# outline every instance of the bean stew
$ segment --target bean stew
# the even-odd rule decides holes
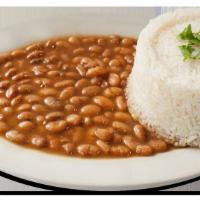
[[[171,147],[166,142],[152,135],[141,125],[132,118],[128,110],[124,93],[126,82],[133,65],[136,39],[112,35],[110,36],[73,36],[58,38],[32,44],[25,47],[0,56],[0,132],[1,136],[17,144],[33,148],[52,153],[67,155],[87,157],[108,157],[147,156],[166,151]]]

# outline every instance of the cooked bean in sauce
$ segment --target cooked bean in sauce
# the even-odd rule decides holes
[[[74,36],[58,38],[31,44],[25,47],[0,56],[0,135],[13,142],[23,146],[38,149],[42,151],[70,156],[95,157],[109,157],[148,156],[160,152],[167,151],[170,147],[166,142],[153,136],[141,125],[132,118],[128,110],[124,93],[124,89],[130,72],[134,62],[134,58],[136,39],[132,38],[113,36]]]

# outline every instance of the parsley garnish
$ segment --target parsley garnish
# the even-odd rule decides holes
[[[200,49],[197,48],[200,47],[200,32],[196,33],[193,33],[192,30],[191,24],[190,24],[176,37],[181,41],[186,42],[186,44],[179,46],[179,47],[184,58],[184,60],[193,59],[193,60],[200,59]]]

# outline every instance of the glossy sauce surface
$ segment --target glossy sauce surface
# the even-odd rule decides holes
[[[162,140],[156,138],[149,133],[137,122],[133,120],[127,108],[126,100],[124,94],[127,78],[133,66],[136,41],[134,38],[129,38],[117,36],[68,36],[70,37],[57,38],[42,42],[34,43],[23,48],[13,51],[6,55],[0,56],[0,134],[7,139],[17,144],[49,152],[71,156],[94,157],[107,157],[148,156],[160,152],[169,150],[169,145]]]

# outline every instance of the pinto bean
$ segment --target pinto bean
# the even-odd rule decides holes
[[[15,106],[18,105],[22,102],[23,98],[23,96],[21,95],[19,95],[17,96],[11,100],[11,106]]]
[[[136,154],[138,154],[142,156],[148,156],[153,154],[153,150],[151,146],[147,145],[137,145],[136,148]]]
[[[52,40],[48,40],[45,44],[45,47],[53,49],[56,48],[56,42]]]
[[[0,107],[4,107],[9,105],[9,100],[8,99],[4,97],[0,97]]]
[[[152,147],[155,152],[163,152],[167,150],[167,143],[165,141],[157,139],[152,139],[149,141],[149,145]]]
[[[101,140],[97,140],[96,143],[101,150],[102,151],[106,154],[108,154],[110,150],[110,146],[105,142]]]
[[[43,44],[39,43],[36,43],[32,44],[26,47],[26,51],[31,52],[29,51],[39,50],[43,49]]]
[[[68,38],[68,42],[71,44],[76,45],[80,44],[80,42],[78,38],[74,36],[71,36]]]
[[[108,110],[113,110],[114,108],[114,104],[109,98],[102,96],[97,96],[93,98],[93,101],[98,105],[102,107],[103,109]]]
[[[70,103],[76,106],[79,106],[84,104],[88,102],[89,100],[89,98],[85,96],[74,96],[70,98]]]
[[[4,75],[5,77],[9,78],[13,76],[17,73],[17,69],[15,68],[11,68],[8,70],[7,71]]]
[[[67,154],[73,154],[73,153],[75,149],[75,145],[72,143],[67,143],[61,146],[63,147],[63,148]]]
[[[137,143],[135,142],[133,137],[131,136],[127,136],[129,135],[123,137],[123,143],[130,149],[135,152]]]
[[[81,65],[78,65],[76,68],[78,72],[80,75],[80,76],[85,77],[86,76],[86,72],[85,68]]]
[[[49,78],[59,77],[62,76],[63,73],[57,70],[52,70],[48,72],[47,75]]]
[[[121,46],[120,51],[119,53],[123,55],[127,55],[128,54],[132,55],[132,53],[133,53],[131,48],[122,47]]]
[[[103,128],[97,128],[95,132],[96,137],[97,137],[102,140],[105,141],[111,141],[113,139],[113,135],[114,131],[112,128],[101,129]]]
[[[100,150],[96,145],[86,144],[81,144],[83,145],[79,145],[77,148],[78,153],[82,156],[86,157],[87,156],[98,156],[100,154]]]
[[[33,137],[31,141],[32,145],[37,146],[35,147],[41,148],[47,146],[47,140],[45,136],[39,135],[37,135]]]
[[[98,86],[89,86],[82,89],[82,94],[86,96],[94,96],[100,93],[101,92],[101,88]]]
[[[75,111],[76,110],[75,106],[70,104],[66,104],[65,107],[65,109],[67,113],[71,113]]]
[[[84,106],[81,108],[81,114],[90,116],[97,115],[101,110],[102,109],[98,106],[93,104],[89,104]]]
[[[112,55],[112,51],[109,49],[105,49],[103,53],[102,52],[103,57],[110,57]]]
[[[75,83],[75,88],[80,88],[80,89],[85,87],[89,85],[90,84],[88,80],[84,78],[83,78],[79,80]]]
[[[113,128],[117,130],[121,133],[130,133],[131,131],[130,125],[129,127],[126,123],[125,123],[117,121],[113,121],[112,126]]]
[[[44,56],[44,51],[39,50],[35,50],[31,52],[27,55],[27,59],[30,59],[39,58],[43,56]]]
[[[60,132],[65,130],[67,124],[66,121],[62,120],[58,120],[56,121],[48,122],[45,127],[46,127],[47,130],[51,132],[56,132],[54,133]]]
[[[114,59],[109,62],[109,66],[114,67],[121,67],[121,64],[119,60],[115,59]]]
[[[101,85],[103,81],[102,77],[94,77],[90,79],[90,83],[93,85]]]
[[[13,109],[10,107],[8,106],[3,108],[4,115],[10,116],[8,115],[11,115],[13,113]]]
[[[108,97],[115,97],[121,95],[122,95],[123,92],[121,88],[117,87],[108,87],[110,88],[106,88],[104,91],[104,95]]]
[[[15,97],[16,96],[18,92],[17,89],[17,85],[15,84],[13,85],[12,85],[7,89],[5,94],[7,98],[11,99]]]
[[[82,55],[84,53],[85,49],[83,48],[77,48],[73,50],[73,54],[76,55]]]
[[[1,89],[5,89],[9,87],[10,83],[11,82],[7,80],[3,80],[1,81],[0,82],[0,87]]]
[[[59,97],[61,100],[65,100],[70,97],[74,95],[75,91],[74,87],[68,87],[64,89],[63,89],[60,94]]]
[[[56,42],[56,46],[59,48],[63,48],[68,49],[70,45],[69,44],[68,42],[63,40],[60,40]]]
[[[99,53],[101,53],[102,49],[103,48],[97,45],[92,45],[94,46],[90,46],[89,49],[90,52]]]
[[[36,65],[38,66],[34,66],[32,69],[33,73],[37,76],[44,76],[45,74],[48,70],[47,68],[41,65]]]
[[[6,62],[4,66],[4,68],[9,68],[13,67],[13,63],[11,62]]]
[[[81,123],[81,116],[77,114],[71,114],[67,116],[66,119],[67,125],[75,125],[73,126],[78,125]]]
[[[44,100],[45,105],[46,105],[51,108],[55,109],[59,109],[62,108],[63,104],[62,106],[62,102],[54,97],[53,97],[49,96],[51,97],[46,97]]]
[[[33,113],[28,111],[25,111],[17,115],[17,118],[20,120],[32,120],[34,117]]]
[[[115,112],[114,115],[115,119],[126,123],[127,122],[131,122],[132,121],[132,117],[130,116],[131,115],[125,112]]]
[[[21,57],[25,55],[25,51],[23,50],[22,50],[18,49],[20,50],[15,50],[11,52],[12,57],[17,58]]]
[[[110,85],[113,86],[119,86],[121,81],[120,78],[120,76],[118,74],[114,73],[110,73],[109,75],[109,79],[108,80]]]
[[[116,156],[130,156],[131,155],[131,151],[126,146],[120,145],[116,145],[118,146],[112,146],[110,150],[111,153]]]
[[[8,139],[14,142],[19,143],[25,143],[26,138],[25,135],[16,130],[10,130],[8,131],[7,131],[5,135],[7,139]]]
[[[55,89],[56,88],[63,88],[69,86],[73,86],[74,85],[74,81],[72,80],[65,80],[57,82],[54,84]]]
[[[31,110],[31,105],[26,103],[27,104],[22,104],[17,107],[17,111],[27,111]]]
[[[86,73],[86,77],[91,78],[91,77],[100,76],[104,76],[108,74],[108,69],[104,67],[99,66],[92,68],[88,69],[88,71]]]
[[[31,130],[34,126],[33,122],[29,121],[23,121],[18,124],[18,125],[21,130],[26,131]]]
[[[24,85],[19,85],[18,87],[18,91],[20,94],[31,93],[33,90],[34,89],[32,85],[28,84],[22,84]]]
[[[18,85],[28,84],[31,83],[31,79],[29,78],[25,79],[24,79],[20,81],[18,81]]]
[[[53,88],[42,88],[44,89],[40,89],[39,94],[46,96],[55,96],[57,94],[57,90]]]
[[[44,59],[42,58],[36,58],[32,59],[28,62],[31,64],[36,65],[34,64],[39,64],[43,63]]]
[[[111,121],[109,118],[103,115],[101,115],[93,117],[93,122],[98,125],[109,125]]]
[[[144,141],[146,138],[146,134],[143,126],[139,124],[135,125],[133,129],[136,137],[141,141]]]
[[[64,113],[63,112],[55,111],[53,112],[48,113],[45,117],[45,119],[49,121],[53,121],[64,117]]]
[[[82,40],[83,43],[87,44],[91,43],[95,43],[96,42],[96,38],[94,37],[90,36],[88,37],[84,37]]]
[[[28,94],[30,95],[27,95],[23,98],[29,103],[39,103],[41,101],[41,97],[37,95],[33,94]]]
[[[117,98],[116,96],[115,103],[116,101],[116,105],[118,109],[118,110],[123,111],[125,111],[127,108],[127,104],[125,98],[122,96],[118,96]]]
[[[136,41],[134,39],[128,38],[123,38],[125,39],[122,39],[121,43],[123,44],[121,45],[128,47],[132,47],[135,43],[136,45]]]
[[[14,81],[18,81],[29,78],[32,76],[31,73],[27,72],[22,72],[17,74],[13,76],[12,77],[13,82]]]

